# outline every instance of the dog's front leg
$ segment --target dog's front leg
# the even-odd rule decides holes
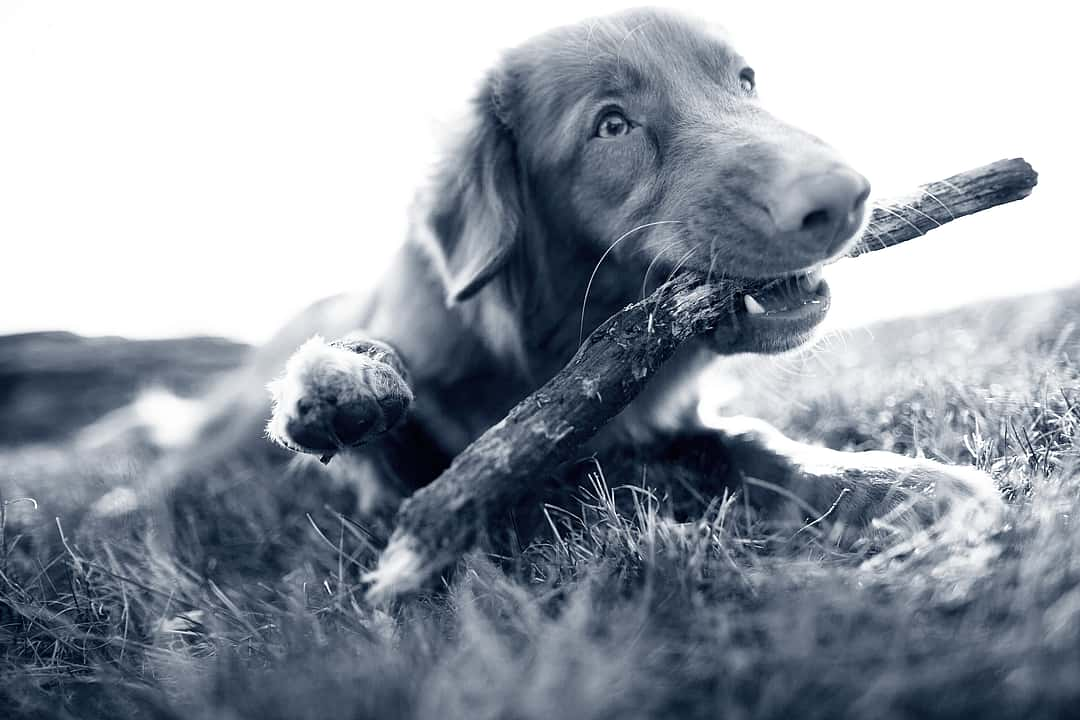
[[[269,385],[273,406],[272,416],[267,426],[267,433],[274,441],[291,450],[318,455],[326,460],[341,450],[358,447],[376,440],[403,421],[414,400],[405,364],[395,349],[388,344],[357,332],[330,343],[317,336],[307,341],[288,360],[283,375]]]
[[[946,465],[926,458],[913,458],[882,451],[846,452],[795,442],[764,421],[754,418],[737,416],[715,420],[709,424],[717,432],[727,460],[744,480],[754,504],[772,507],[787,506],[802,522],[825,518],[849,540],[875,522],[890,527],[928,527],[935,524],[961,532],[980,532],[992,528],[1000,517],[1004,504],[990,476],[972,467]]]

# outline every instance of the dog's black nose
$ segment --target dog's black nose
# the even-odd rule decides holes
[[[869,182],[861,175],[845,167],[828,171],[802,175],[789,185],[774,203],[771,210],[778,234],[788,236],[821,251],[826,255],[832,255],[850,239],[862,222],[865,212],[865,206],[870,190]]]

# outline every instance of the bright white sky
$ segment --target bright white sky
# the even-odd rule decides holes
[[[540,30],[625,6],[616,2],[383,3],[241,0],[161,2],[102,0],[0,1],[0,333],[44,329],[139,336],[214,333],[261,341],[294,311],[316,298],[369,284],[405,233],[405,207],[428,173],[447,130],[456,126],[475,81],[501,50]],[[772,110],[827,139],[868,176],[881,196],[1006,156],[1025,155],[1041,173],[1041,185],[1029,200],[957,223],[928,240],[832,268],[836,324],[919,311],[981,297],[1080,282],[1080,244],[1067,210],[1075,206],[1076,132],[1075,25],[1056,2],[742,2],[679,4],[691,12],[726,27],[757,70],[761,93]]]

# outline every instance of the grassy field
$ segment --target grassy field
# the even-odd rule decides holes
[[[110,523],[84,518],[84,508],[109,487],[138,480],[147,459],[138,453],[80,456],[61,443],[13,448],[0,456],[4,509],[0,559],[0,717],[353,718],[553,718],[660,717],[745,718],[1062,717],[1076,714],[1080,698],[1080,332],[1080,289],[830,336],[812,352],[776,360],[732,363],[742,388],[731,409],[761,415],[795,435],[843,449],[885,449],[981,466],[993,474],[1009,504],[1006,522],[992,537],[956,544],[930,543],[902,553],[871,546],[844,551],[825,543],[827,520],[812,528],[772,526],[746,509],[737,495],[702,499],[689,523],[668,518],[664,496],[634,490],[641,477],[609,471],[550,513],[551,526],[499,555],[473,553],[437,588],[384,610],[365,605],[358,577],[373,564],[374,544],[362,520],[351,515],[349,489],[244,461],[183,485],[173,503],[179,543],[165,551],[135,518]]]

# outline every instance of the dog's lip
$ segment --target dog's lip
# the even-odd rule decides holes
[[[793,322],[798,325],[818,323],[828,311],[830,302],[829,286],[822,276],[820,268],[811,268],[810,270],[766,279],[746,279],[741,282],[742,287],[735,296],[734,311],[740,319],[753,324],[762,323]]]

